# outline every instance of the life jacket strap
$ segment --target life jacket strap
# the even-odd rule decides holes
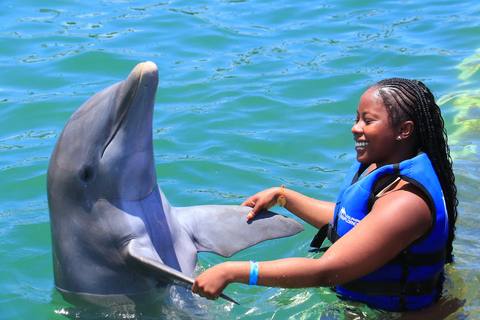
[[[345,284],[341,285],[342,288],[360,294],[374,296],[399,296],[403,294],[406,296],[421,296],[431,294],[436,291],[440,277],[440,272],[432,278],[426,281],[418,282],[408,282],[403,285],[400,281],[396,282],[380,282],[360,280],[354,280]]]
[[[438,264],[444,262],[446,258],[446,251],[445,247],[435,252],[429,253],[412,253],[409,246],[407,248],[390,261],[389,264],[400,265],[407,265],[413,267],[418,267]],[[328,223],[321,227],[311,242],[310,247],[314,247],[308,252],[325,252],[330,246],[322,247],[323,242],[327,237],[334,244],[341,236],[336,231],[332,223]]]
[[[429,253],[420,253],[422,254],[413,253],[409,250],[406,249],[389,262],[389,264],[400,265],[407,265],[411,267],[419,267],[433,265],[441,263],[445,261],[446,257],[446,250],[444,246],[443,248],[435,252]]]
[[[327,238],[333,243],[337,241],[340,237],[334,228],[332,223],[330,222],[320,228],[316,235],[314,237],[310,245],[310,246],[314,248],[314,249],[309,250],[309,252],[323,252],[327,251],[330,247],[321,247],[325,239]]]

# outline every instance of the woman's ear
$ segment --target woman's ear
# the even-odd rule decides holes
[[[397,137],[397,140],[403,140],[408,138],[412,136],[413,134],[414,129],[414,125],[413,121],[409,120],[404,122],[399,126]]]

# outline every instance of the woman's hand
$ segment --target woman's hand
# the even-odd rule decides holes
[[[323,201],[308,197],[292,190],[283,187],[283,193],[287,203],[283,207],[298,217],[316,228],[320,228],[327,223],[333,221],[335,203]],[[247,219],[252,219],[263,210],[268,210],[277,204],[277,200],[282,194],[282,187],[275,187],[260,192],[250,197],[240,205],[245,206],[249,206],[253,208],[247,215]]]
[[[251,219],[257,215],[262,209],[268,210],[276,205],[277,198],[281,193],[281,188],[271,188],[260,192],[250,197],[244,202],[240,205],[244,206],[248,206],[252,207],[252,209],[247,216],[247,219]]]
[[[250,262],[226,262],[214,266],[206,270],[196,278],[192,288],[192,292],[211,300],[216,300],[227,286],[229,284],[233,282],[248,283],[249,271]]]
[[[220,264],[210,268],[206,270],[201,274],[197,277],[192,287],[192,292],[198,294],[202,297],[212,300],[216,300],[229,283],[224,275],[225,273],[224,266]]]

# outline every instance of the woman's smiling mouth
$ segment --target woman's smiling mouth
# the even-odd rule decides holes
[[[368,141],[356,141],[355,144],[355,148],[361,148],[366,147],[370,144],[369,143]]]

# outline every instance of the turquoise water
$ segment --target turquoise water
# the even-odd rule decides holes
[[[63,1],[3,0],[0,15],[0,296],[0,319],[57,319],[76,318],[167,319],[188,318],[188,308],[165,306],[157,315],[126,312],[96,313],[74,308],[64,301],[53,285],[49,220],[45,186],[48,161],[55,142],[69,116],[88,98],[108,85],[123,80],[137,63],[150,60],[158,64],[160,77],[156,101],[153,131],[158,183],[174,206],[205,204],[238,204],[257,191],[281,184],[310,196],[333,201],[346,171],[355,156],[351,128],[358,99],[369,85],[383,78],[394,76],[421,79],[432,89],[441,105],[450,137],[460,202],[454,265],[447,267],[448,280],[445,289],[445,297],[439,304],[418,314],[388,313],[340,300],[326,288],[290,290],[230,285],[225,292],[242,304],[234,307],[223,301],[202,303],[197,317],[238,319],[480,319],[479,273],[480,261],[478,208],[480,204],[479,172],[480,154],[479,142],[480,54],[480,7],[477,0],[457,1],[240,1]],[[274,259],[295,256],[315,256],[306,252],[314,230],[306,225],[306,231],[294,237],[266,242],[241,252],[231,259]],[[211,254],[199,254],[200,271],[225,259]]]

